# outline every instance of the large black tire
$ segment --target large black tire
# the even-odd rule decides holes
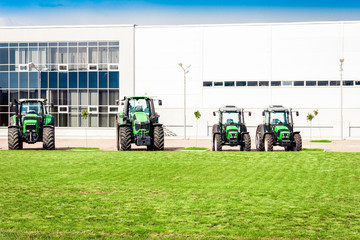
[[[132,131],[131,127],[128,127],[124,126],[119,128],[119,140],[118,142],[119,146],[119,150],[122,151],[126,151],[131,150],[131,145]]]
[[[154,126],[154,130],[153,145],[153,150],[158,151],[163,151],[164,149],[164,134],[163,127],[161,126]]]
[[[273,139],[271,134],[267,134],[266,133],[265,138],[264,144],[265,144],[264,148],[266,148],[263,150],[268,151],[273,151]]]
[[[258,130],[256,133],[255,143],[256,145],[256,150],[259,151],[263,151],[265,150],[264,145],[264,140],[262,135],[261,137],[261,131]]]
[[[120,128],[117,124],[116,133],[116,146],[118,152],[120,149],[119,139],[120,133]]]
[[[11,150],[18,150],[22,149],[22,141],[19,129],[15,127],[11,127],[13,128],[8,128],[8,149]]]
[[[222,151],[222,146],[221,135],[219,134],[215,134],[213,138],[213,151]]]
[[[294,134],[294,141],[295,145],[293,145],[293,149],[291,150],[296,151],[301,151],[302,149],[302,140],[301,135],[297,133],[298,134]]]
[[[246,151],[250,151],[251,149],[251,139],[249,134],[247,133],[243,135],[244,141],[244,148],[243,146],[242,151],[244,150]]]
[[[44,127],[43,130],[43,149],[46,150],[54,150],[55,148],[55,128],[53,127]]]

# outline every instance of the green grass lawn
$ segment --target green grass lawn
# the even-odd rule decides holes
[[[322,143],[330,143],[333,141],[329,140],[312,140],[309,142]]]
[[[140,151],[126,152],[106,152],[102,151],[86,152],[62,151],[0,151],[0,239],[59,238],[73,239],[96,238],[145,238],[198,239],[229,238],[252,239],[256,238],[327,239],[360,239],[360,154],[354,153],[306,152],[147,152]]]

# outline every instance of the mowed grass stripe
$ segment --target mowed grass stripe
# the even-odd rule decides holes
[[[285,152],[258,153],[250,152],[82,152],[60,151],[0,151],[0,237],[36,237],[40,238],[53,237],[81,238],[85,237],[110,236],[153,238],[232,238],[236,237],[255,238],[360,238],[360,153]]]

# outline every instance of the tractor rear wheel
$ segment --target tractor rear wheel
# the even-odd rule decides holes
[[[244,148],[243,146],[242,151],[244,150],[246,151],[250,151],[251,149],[251,139],[249,134],[247,133],[243,135],[244,139]]]
[[[117,144],[116,148],[117,146],[117,151],[121,150],[120,149],[119,139],[120,133],[120,128],[121,127],[117,126],[116,135],[116,146]]]
[[[11,150],[18,150],[22,149],[22,143],[23,145],[21,138],[20,132],[18,128],[12,127],[13,128],[8,128],[8,149]]]
[[[164,134],[163,127],[161,126],[154,126],[154,130],[153,145],[153,150],[158,151],[163,151],[164,149]]]
[[[124,126],[119,128],[119,142],[118,140],[119,150],[122,151],[127,151],[131,149],[131,143],[132,131],[131,127]]]
[[[294,139],[295,145],[293,145],[293,149],[291,150],[296,151],[301,151],[302,149],[302,142],[301,135],[299,134],[294,134]]]
[[[48,150],[54,150],[55,148],[55,131],[54,127],[44,127],[43,130],[43,149]]]
[[[265,149],[263,150],[268,151],[273,151],[273,139],[271,134],[266,134],[265,137]]]
[[[258,131],[256,133],[256,140],[255,138],[256,146],[256,150],[258,151],[262,151],[266,150],[264,148],[264,141],[261,135],[261,133],[262,132]]]
[[[213,138],[213,150],[216,151],[222,151],[222,146],[221,135],[219,134],[215,134],[215,136]]]

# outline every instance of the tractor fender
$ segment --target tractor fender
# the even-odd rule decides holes
[[[16,120],[14,122],[14,117],[16,119],[15,116],[12,116],[10,119],[9,127],[12,126],[17,126]]]
[[[218,133],[220,133],[220,125],[216,124],[214,124],[212,128],[212,134],[213,136]]]
[[[247,132],[242,132],[240,133],[241,135],[248,134],[250,133],[246,131]]]
[[[265,128],[264,124],[261,124],[257,126],[256,134],[259,133],[260,133],[260,136],[264,137],[265,133]]]
[[[120,124],[116,125],[119,127],[117,128],[124,127],[129,127],[130,126],[131,128],[131,124],[127,123],[128,124]]]
[[[153,123],[153,126],[163,126],[163,124],[159,123]]]
[[[247,129],[247,128],[245,124],[241,124],[240,127],[241,128],[241,132],[248,132]]]
[[[55,128],[54,125],[47,124],[49,125],[45,125],[42,127],[46,127]]]
[[[300,131],[295,131],[297,132],[293,132],[293,136],[295,134],[300,134]]]

